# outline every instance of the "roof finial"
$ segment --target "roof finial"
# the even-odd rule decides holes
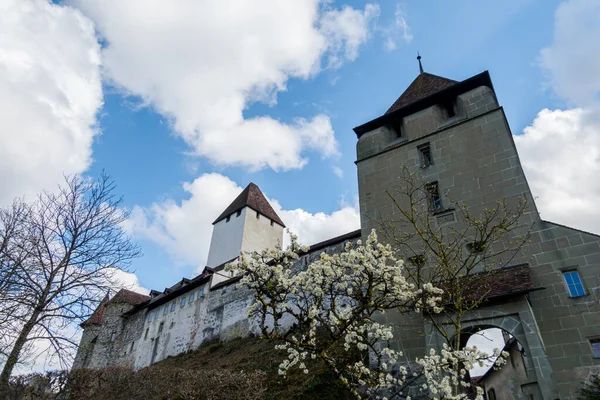
[[[420,52],[417,52],[418,56],[417,57],[418,63],[419,61],[419,66],[420,74],[423,74],[424,72],[423,67],[421,61],[421,57],[419,53]]]

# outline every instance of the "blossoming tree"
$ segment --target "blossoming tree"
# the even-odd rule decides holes
[[[393,327],[376,322],[375,315],[395,310],[405,313],[426,312],[439,314],[443,291],[430,283],[424,283],[418,287],[406,280],[403,261],[396,258],[390,246],[379,243],[374,230],[364,242],[348,243],[343,252],[331,255],[324,253],[306,268],[300,268],[296,262],[307,249],[300,246],[294,235],[287,249],[280,248],[247,254],[228,266],[228,270],[242,275],[241,283],[253,291],[256,300],[249,310],[250,317],[257,322],[264,337],[277,341],[277,348],[287,351],[287,356],[279,365],[279,373],[284,376],[293,367],[309,374],[308,359],[320,359],[339,381],[358,399],[373,398],[405,398],[406,389],[418,381],[423,394],[436,399],[466,399],[468,395],[463,389],[468,368],[494,358],[499,365],[504,358],[482,353],[475,348],[453,349],[447,345],[438,353],[434,349],[422,359],[407,360],[401,352],[392,349]],[[483,399],[480,392],[477,398]]]

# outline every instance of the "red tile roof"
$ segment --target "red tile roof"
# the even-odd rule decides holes
[[[285,227],[283,222],[276,213],[271,206],[258,187],[258,186],[251,182],[212,224],[215,224],[230,215],[247,206],[272,220],[283,227]]]
[[[126,289],[122,289],[111,299],[110,299],[109,303],[128,303],[134,305],[150,300],[150,296],[145,295],[132,291]]]
[[[90,318],[79,325],[83,327],[90,325],[99,325],[103,322],[106,305],[110,299],[107,294],[102,300]]]
[[[416,101],[429,96],[438,92],[457,83],[457,81],[452,80],[425,72],[418,75],[417,77],[387,111],[386,115]]]
[[[468,276],[468,279],[463,277],[461,291],[457,294],[468,300],[494,299],[494,298],[525,293],[535,289],[531,275],[530,269],[528,265],[519,265]],[[446,300],[452,305],[452,293],[448,293],[449,298]],[[440,283],[439,287],[444,289],[444,285]]]

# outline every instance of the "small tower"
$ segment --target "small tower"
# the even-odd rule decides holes
[[[267,248],[272,248],[283,242],[283,232],[285,225],[273,209],[258,187],[255,183],[250,183],[240,194],[219,216],[213,223],[213,231],[207,263],[207,267],[216,268],[239,256],[240,252],[260,251]],[[219,275],[223,275],[223,271],[219,271]],[[217,283],[213,279],[213,284]]]

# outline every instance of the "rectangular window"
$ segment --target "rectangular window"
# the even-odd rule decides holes
[[[439,193],[438,182],[432,182],[425,185],[425,188],[427,196],[428,204],[430,211],[437,211],[442,208],[441,199]]]
[[[163,315],[166,315],[168,313],[168,309],[169,309],[168,305],[165,305],[163,309]]]
[[[577,297],[587,295],[584,288],[580,277],[577,271],[564,271],[563,274],[566,283],[571,297]]]
[[[231,217],[232,216],[227,216],[226,221],[227,222],[229,222]]]
[[[425,168],[433,164],[432,159],[431,151],[429,143],[427,143],[417,147],[420,156],[421,168]]]
[[[256,218],[259,219],[260,217],[260,213],[258,212],[256,212]]]
[[[236,214],[236,218],[240,216],[241,214],[241,210],[238,210]]]
[[[185,296],[183,296],[180,301],[180,307],[184,307],[185,306],[187,297]]]
[[[197,297],[200,298],[204,296],[204,287],[201,287],[198,291]]]
[[[157,320],[159,319],[159,315],[160,311],[158,310],[156,310],[155,315],[155,319]]]
[[[172,304],[171,305],[171,309],[170,307],[171,312],[175,311],[176,306],[176,302],[174,300]]]
[[[153,312],[150,312],[148,315],[148,322],[151,322],[153,318]]]
[[[274,221],[272,219],[270,222],[270,226],[273,226],[274,225]]]
[[[188,302],[191,303],[194,301],[195,296],[195,292],[192,292],[189,296]]]
[[[596,338],[594,339],[590,339],[591,349],[592,347],[592,353],[594,358],[600,358],[600,338]]]
[[[495,391],[493,388],[488,390],[488,400],[496,400],[496,396]]]

